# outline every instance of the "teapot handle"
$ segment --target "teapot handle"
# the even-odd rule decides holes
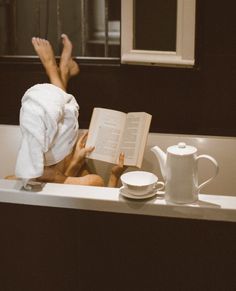
[[[211,161],[215,167],[215,173],[207,180],[198,186],[198,190],[199,192],[201,188],[202,188],[212,180],[215,178],[219,171],[219,167],[217,161],[212,157],[208,155],[200,155],[196,158],[197,164],[200,158],[201,159],[207,159]]]

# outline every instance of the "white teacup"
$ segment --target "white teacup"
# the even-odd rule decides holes
[[[125,192],[126,190],[129,194],[136,195],[144,195],[150,193],[154,191],[162,190],[164,187],[164,183],[160,181],[158,183],[158,177],[152,173],[151,172],[141,171],[133,171],[125,173],[121,177],[121,181],[123,185]]]

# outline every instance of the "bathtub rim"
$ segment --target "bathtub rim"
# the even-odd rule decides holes
[[[183,205],[179,204],[167,204],[163,196],[158,196],[152,199],[141,201],[127,199],[119,194],[119,188],[95,187],[88,186],[68,185],[49,183],[45,183],[42,191],[28,191],[22,190],[22,181],[0,179],[0,203],[8,203],[41,206],[64,208],[86,210],[108,212],[130,214],[155,216],[166,217],[190,219],[236,222],[236,196],[228,196],[199,194],[199,201],[196,203]]]

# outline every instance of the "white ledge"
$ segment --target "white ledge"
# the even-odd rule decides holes
[[[190,67],[194,66],[194,60],[184,59],[180,56],[171,53],[167,54],[161,54],[163,55],[152,53],[145,53],[141,51],[132,51],[129,53],[123,53],[121,57],[121,63],[140,64],[161,65],[177,66]]]
[[[165,200],[163,195],[158,195],[153,198],[145,200],[132,200],[124,198],[119,192],[118,188],[93,187],[85,186],[66,185],[49,183],[45,184],[42,189],[35,191],[28,191],[22,190],[22,183],[18,181],[0,179],[0,203],[7,203],[55,207],[76,209],[97,211],[132,214],[179,218],[194,219],[198,219],[218,221],[227,221],[236,222],[236,196],[231,196],[209,195],[200,194],[198,202],[186,205],[168,204]]]

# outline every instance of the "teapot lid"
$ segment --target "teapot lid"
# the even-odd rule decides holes
[[[187,155],[191,155],[197,152],[197,150],[196,148],[192,146],[186,145],[186,143],[182,142],[180,142],[176,145],[168,147],[167,151],[172,154],[177,155],[183,156]]]

